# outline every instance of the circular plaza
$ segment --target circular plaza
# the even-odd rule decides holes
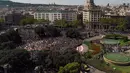
[[[104,59],[107,63],[111,63],[119,65],[126,65],[130,64],[130,56],[125,55],[127,54],[121,53],[107,53],[109,54],[105,54],[103,57]]]

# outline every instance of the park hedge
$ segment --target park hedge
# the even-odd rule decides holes
[[[123,35],[117,34],[109,34],[107,35],[103,38],[110,39],[116,39],[116,40],[120,39],[126,41],[128,40],[128,37]]]

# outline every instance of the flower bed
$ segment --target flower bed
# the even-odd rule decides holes
[[[93,50],[92,54],[94,55],[100,53],[101,49],[101,46],[97,44],[92,44],[91,47],[92,45],[92,50]]]

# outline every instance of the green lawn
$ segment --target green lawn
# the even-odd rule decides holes
[[[122,54],[115,53],[111,53],[111,54],[108,55],[108,54],[104,56],[106,57],[107,56],[107,58],[117,62],[129,62],[130,61],[130,57],[126,56]],[[110,64],[111,69],[112,68],[116,68],[116,70],[121,71],[123,73],[130,73],[130,65],[128,66],[121,66],[113,64]]]
[[[130,66],[120,66],[112,64],[110,66],[113,68],[115,68],[123,73],[130,73]]]
[[[85,61],[88,62],[86,63],[98,69],[107,73],[121,73],[121,72],[117,70],[113,70],[111,66],[109,66],[103,61],[95,59],[93,59]]]
[[[117,62],[130,62],[130,57],[127,56],[123,54],[115,53],[111,53],[104,55],[104,57],[110,60]]]
[[[120,40],[110,39],[103,39],[102,42],[104,44],[119,44],[120,42]]]
[[[87,63],[92,66],[93,66],[98,69],[102,71],[105,71],[107,73],[130,73],[130,66],[120,66],[112,64],[111,63],[108,67],[107,64],[105,62],[98,60],[88,60]],[[116,68],[116,70],[112,69],[115,68]]]

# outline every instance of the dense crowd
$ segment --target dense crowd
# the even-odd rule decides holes
[[[47,38],[40,41],[36,41],[32,42],[29,43],[24,46],[24,49],[27,49],[28,51],[33,50],[40,50],[49,49],[58,48],[56,49],[61,48],[75,48],[80,45],[82,44],[82,40],[73,39],[69,38],[61,37],[57,37],[55,38]]]

